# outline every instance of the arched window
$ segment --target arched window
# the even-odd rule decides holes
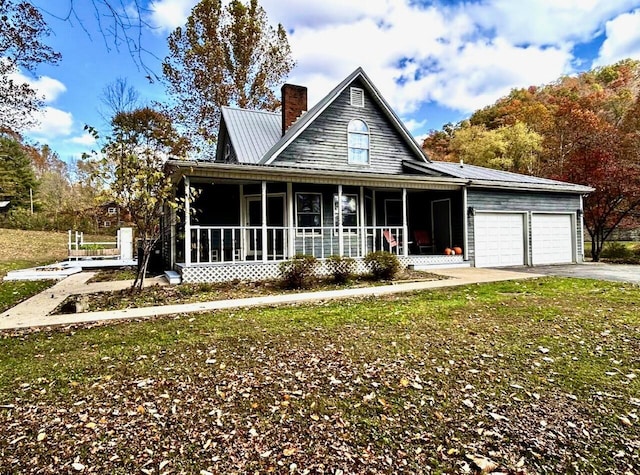
[[[370,142],[369,129],[367,125],[364,121],[357,119],[349,121],[348,130],[348,162],[351,164],[356,164],[365,165],[369,164],[369,150]]]

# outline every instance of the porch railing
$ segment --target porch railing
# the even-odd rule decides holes
[[[386,250],[398,255],[403,255],[403,228],[385,226],[343,227],[341,234],[337,227],[301,227],[291,228],[287,227],[235,226],[198,226],[190,226],[191,238],[191,263],[200,263],[267,261],[278,261],[287,259],[296,254],[313,255],[318,258],[325,258],[335,254],[351,257],[362,257],[371,251]],[[342,246],[339,240],[342,234]]]

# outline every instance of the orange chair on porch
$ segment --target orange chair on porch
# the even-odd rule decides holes
[[[413,234],[415,244],[420,254],[428,252],[428,251],[435,252],[436,248],[431,236],[430,232],[425,230],[415,230]]]
[[[383,236],[389,248],[389,251],[393,253],[394,252],[398,254],[402,254],[403,252],[402,242],[399,242],[389,228],[383,231]],[[408,241],[407,244],[411,245],[413,241]],[[395,252],[394,248],[397,248]]]

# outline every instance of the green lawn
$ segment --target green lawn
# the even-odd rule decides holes
[[[469,286],[398,296],[273,308],[239,310],[116,324],[5,334],[0,345],[0,473],[64,473],[83,469],[85,473],[354,473],[471,473],[484,456],[506,473],[638,473],[640,469],[640,383],[640,290],[637,286],[572,279],[548,278],[534,280]]]
[[[35,281],[31,282],[13,281],[3,281],[2,279],[9,271],[37,266],[51,263],[67,258],[67,233],[35,231],[28,231],[0,228],[0,313],[10,308],[20,302],[53,285],[56,281]]]

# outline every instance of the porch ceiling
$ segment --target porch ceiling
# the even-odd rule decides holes
[[[211,162],[171,160],[166,163],[166,169],[174,182],[178,182],[183,176],[251,181],[277,181],[281,182],[348,185],[384,188],[397,188],[443,190],[457,190],[466,184],[466,180],[447,177],[440,177],[396,175],[389,175],[370,173],[323,170],[309,170],[276,166],[227,164]]]

